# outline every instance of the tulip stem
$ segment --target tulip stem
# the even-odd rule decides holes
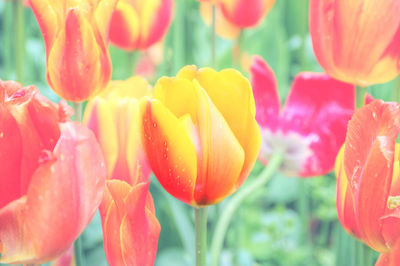
[[[263,188],[280,166],[282,162],[283,158],[282,154],[277,153],[273,155],[268,164],[257,178],[250,184],[241,188],[237,193],[232,196],[229,202],[225,205],[220,217],[217,223],[211,245],[211,266],[218,266],[220,253],[222,249],[224,239],[230,222],[235,212],[239,207],[243,200],[250,195],[255,193],[256,190]]]
[[[214,3],[212,6],[212,24],[211,29],[212,27],[211,40],[211,59],[212,67],[215,68],[216,68],[216,6]]]
[[[14,37],[14,51],[15,61],[16,77],[17,81],[23,84],[24,82],[24,58],[25,54],[24,33],[24,9],[23,5],[22,0],[12,1],[13,7],[13,13],[14,21],[13,25],[14,27],[13,31]]]
[[[365,95],[367,91],[367,87],[364,87],[356,86],[356,107],[357,109],[363,106],[364,104],[365,99]]]
[[[78,266],[82,266],[84,265],[83,260],[82,248],[82,244],[81,237],[79,237],[74,243],[74,247],[75,265]]]
[[[79,102],[73,102],[74,116],[74,120],[80,122],[82,119],[82,108],[83,106],[81,102],[77,103]]]
[[[400,102],[400,75],[397,75],[399,76],[395,79],[394,84],[394,101],[398,102],[399,104]]]
[[[206,265],[207,243],[207,207],[198,207],[200,208],[195,208],[195,224],[196,246],[196,266],[204,266]]]
[[[11,40],[14,34],[12,28],[12,5],[14,5],[14,2],[6,1],[4,3],[3,19],[2,24],[3,22],[3,38],[4,44],[3,53],[5,74],[3,78],[6,79],[4,80],[10,79],[10,74],[12,70],[12,57],[11,53],[12,51],[12,47]]]

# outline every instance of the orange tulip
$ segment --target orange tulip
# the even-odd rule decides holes
[[[117,0],[70,1],[64,0],[31,0],[32,9],[39,23],[44,38],[46,50],[47,74],[47,80],[51,88],[61,97],[67,100],[78,102],[86,100],[98,93],[106,87],[111,77],[111,62],[108,50],[108,32],[109,24],[113,10]]]
[[[110,40],[116,46],[126,50],[141,50],[146,49],[163,38],[166,33],[172,19],[173,5],[173,0],[120,0],[112,17],[110,28]]]
[[[375,250],[382,253],[386,260],[393,251],[399,249],[394,247],[400,238],[400,202],[398,198],[400,194],[399,161],[400,144],[394,144],[400,129],[400,105],[396,103],[386,103],[376,100],[357,110],[348,125],[348,130],[345,143],[338,155],[335,168],[337,178],[337,208],[339,220],[348,233],[358,238]]]
[[[0,263],[33,264],[46,262],[59,256],[70,247],[73,242],[82,232],[94,214],[102,199],[104,190],[106,171],[103,156],[94,136],[87,128],[75,122],[69,122],[67,117],[69,113],[65,103],[58,106],[40,95],[38,90],[34,86],[24,87],[15,82],[6,82],[0,81],[0,159],[2,170],[0,176]]]
[[[226,19],[235,26],[240,28],[244,28],[255,27],[267,14],[274,4],[276,0],[220,0],[218,5]]]
[[[310,0],[310,32],[315,54],[320,64],[328,74],[337,79],[360,86],[367,86],[371,84],[387,82],[396,77],[400,72],[400,0],[394,0],[381,1],[377,0],[339,0],[335,1],[327,0]]]
[[[104,246],[106,256],[110,265],[153,265],[156,253],[160,226],[155,216],[154,204],[151,195],[148,190],[150,170],[147,166],[147,162],[142,149],[140,132],[139,103],[139,98],[152,95],[150,85],[141,77],[133,77],[125,81],[116,81],[112,83],[109,89],[89,102],[85,111],[84,121],[94,132],[99,142],[105,157],[108,175],[107,184],[103,201],[100,207],[100,212],[103,226]]]
[[[260,147],[260,130],[255,118],[255,106],[251,86],[248,80],[235,70],[229,69],[217,72],[209,68],[198,69],[194,66],[188,66],[181,69],[176,78],[162,77],[155,86],[154,99],[142,99],[141,106],[143,129],[144,147],[152,170],[165,190],[178,199],[192,206],[203,206],[218,203],[238,189],[247,177],[257,157]]]

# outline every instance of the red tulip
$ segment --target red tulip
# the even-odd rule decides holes
[[[337,208],[339,220],[348,233],[358,238],[375,250],[382,253],[379,265],[398,265],[382,263],[397,260],[398,241],[400,236],[400,202],[398,197],[400,193],[399,170],[399,155],[400,147],[395,141],[400,129],[400,105],[396,103],[385,103],[380,100],[376,100],[371,103],[357,110],[348,125],[348,129],[345,143],[337,157],[335,169],[337,177]]]
[[[0,160],[2,167],[0,178],[0,243],[1,263],[22,263],[26,264],[46,262],[59,256],[70,247],[73,242],[82,232],[94,214],[100,203],[103,196],[106,171],[103,156],[94,136],[87,128],[77,123],[68,121],[68,112],[65,104],[56,105],[40,95],[38,90],[34,86],[24,87],[17,83],[0,81]]]
[[[125,81],[116,81],[112,83],[109,89],[89,102],[85,111],[84,121],[94,132],[101,146],[106,162],[108,177],[104,198],[100,207],[100,211],[103,228],[105,254],[110,265],[153,265],[155,258],[160,230],[160,226],[155,216],[154,204],[148,188],[150,183],[149,178],[150,171],[142,147],[140,131],[139,99],[144,96],[150,96],[152,92],[149,85],[143,78],[133,77]]]
[[[162,39],[168,30],[172,18],[173,6],[173,0],[120,0],[117,5],[117,7],[113,14],[110,27],[110,39],[113,44],[125,50],[141,50],[146,49]]]
[[[51,88],[61,97],[67,100],[79,102],[84,101],[94,96],[106,87],[111,77],[111,61],[108,50],[108,30],[111,17],[113,11],[117,0],[70,1],[64,0],[31,0],[31,5],[42,32],[44,38],[46,50],[47,74],[47,80]]]
[[[320,64],[329,75],[339,80],[362,86],[378,83],[384,83],[396,77],[400,72],[400,0],[388,0],[384,1],[378,0],[310,0],[310,32],[315,54]]]
[[[222,13],[228,21],[237,27],[242,28],[255,27],[267,14],[274,4],[276,0],[220,0],[217,4],[221,9]]]
[[[336,155],[344,141],[347,123],[353,113],[355,97],[354,86],[330,78],[327,74],[306,72],[298,74],[295,78],[289,95],[283,108],[280,107],[280,101],[274,74],[270,67],[259,57],[255,57],[251,68],[252,82],[256,105],[256,118],[261,128],[262,140],[261,151],[259,157],[263,163],[267,163],[271,155],[277,152],[284,153],[284,160],[280,169],[288,175],[305,177],[322,175],[327,173],[333,169]]]

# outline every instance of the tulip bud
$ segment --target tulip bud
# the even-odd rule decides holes
[[[39,23],[44,38],[46,50],[47,74],[47,80],[51,88],[61,97],[67,100],[78,102],[87,100],[97,94],[106,87],[111,77],[111,61],[108,50],[108,32],[109,22],[117,0],[102,0],[73,2],[64,0],[51,1],[47,0],[31,0],[32,9]]]

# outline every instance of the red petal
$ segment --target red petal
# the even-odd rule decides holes
[[[39,257],[44,260],[52,259],[64,252],[81,233],[96,211],[102,199],[106,174],[105,166],[101,151],[92,132],[77,123],[69,122],[61,125],[61,136],[54,150],[54,155],[56,159],[40,165],[32,177],[27,196],[26,226],[28,230],[26,238],[31,240]]]
[[[376,266],[396,266],[400,265],[400,240],[396,242],[396,243],[389,253],[382,253],[379,257],[375,265]]]
[[[0,104],[0,160],[1,164],[0,187],[0,209],[12,201],[22,196],[21,185],[21,176],[22,142],[21,135],[16,120],[4,106]]]
[[[325,74],[306,72],[297,75],[294,80],[290,94],[283,109],[281,117],[280,125],[283,132],[295,131],[306,138],[311,138],[310,147],[313,153],[307,160],[300,174],[302,176],[308,176],[321,175],[331,171],[334,165],[336,155],[344,141],[346,132],[347,123],[353,113],[354,108],[355,96],[354,86],[335,80]]]
[[[371,247],[378,251],[386,252],[387,248],[386,243],[381,234],[382,227],[381,218],[385,213],[392,179],[393,162],[394,158],[395,140],[400,129],[400,112],[399,105],[394,103],[384,103],[380,100],[376,100],[370,104],[358,109],[350,121],[348,127],[344,158],[345,169],[355,202],[356,212],[358,219],[361,233],[365,242]]]
[[[280,101],[279,94],[277,88],[277,84],[274,72],[262,58],[258,56],[254,56],[253,61],[251,68],[251,83],[253,88],[253,92],[256,106],[256,119],[259,124],[262,128],[268,128],[274,131],[277,126],[277,121],[280,109]]]
[[[157,250],[157,246],[160,230],[160,226],[154,214],[150,210],[145,207],[148,193],[149,182],[139,184],[132,189],[125,201],[127,214],[122,221],[121,230],[121,236],[122,252],[126,265],[153,265],[154,263]]]
[[[124,200],[127,196],[131,190],[131,186],[124,181],[116,180],[107,180],[107,187],[105,191],[105,197],[109,197],[111,200],[109,203],[106,213],[102,218],[103,228],[103,240],[104,248],[108,263],[111,265],[125,265],[123,260],[121,246],[120,229],[122,220],[126,213],[125,205]]]

